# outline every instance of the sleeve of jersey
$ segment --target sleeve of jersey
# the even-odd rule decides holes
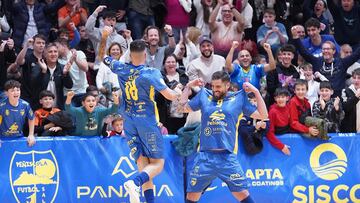
[[[191,99],[188,103],[191,109],[191,110],[196,111],[201,109],[201,100],[203,96],[201,95],[204,95],[204,88],[202,88],[196,95],[196,96]]]
[[[249,116],[250,118],[251,114],[252,114],[257,110],[256,107],[249,102],[247,95],[245,91],[241,90],[243,92],[238,96],[242,97],[243,101],[242,112],[243,110],[244,115]]]
[[[256,74],[258,77],[262,77],[266,75],[266,72],[264,70],[264,64],[259,64],[261,65],[256,65],[256,69],[254,70],[256,70]]]
[[[154,70],[153,73],[149,79],[150,79],[151,83],[151,85],[153,85],[156,91],[161,91],[167,88],[168,88],[164,81],[163,77],[161,73],[158,69],[152,69]]]
[[[113,58],[109,56],[105,58],[104,57],[103,63],[108,66],[109,66],[110,69],[113,73],[118,74],[122,74],[122,73],[125,69],[126,64],[124,63],[113,59]]]
[[[236,78],[239,73],[240,70],[239,65],[234,63],[233,65],[232,63],[233,69],[234,70],[230,73],[230,77],[232,78]]]

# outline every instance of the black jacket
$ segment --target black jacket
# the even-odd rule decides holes
[[[7,80],[7,69],[11,63],[14,63],[16,59],[16,54],[14,49],[12,50],[9,49],[7,45],[6,45],[3,52],[0,52],[0,90],[3,90],[4,85]]]
[[[69,73],[65,75],[63,73],[63,65],[57,63],[55,70],[53,74],[54,79],[56,88],[57,107],[63,110],[64,110],[64,104],[65,100],[64,91],[63,92],[64,87],[71,89],[73,85],[73,82],[71,78]],[[48,84],[50,80],[50,72],[48,69],[46,73],[41,73],[40,75],[40,79],[42,82],[42,89],[46,91]]]
[[[356,133],[356,122],[360,120],[360,118],[356,118],[357,112],[358,111],[360,111],[360,109],[356,109],[356,106],[359,101],[360,103],[360,98],[356,98],[354,91],[350,88],[354,86],[352,85],[349,87],[344,89],[342,93],[342,99],[343,101],[342,106],[345,113],[345,117],[342,121],[341,130],[341,132],[348,133]]]

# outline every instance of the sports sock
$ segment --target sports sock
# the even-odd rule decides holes
[[[146,172],[142,172],[136,176],[133,180],[135,184],[135,185],[140,186],[141,186],[145,183],[149,181],[149,176]]]
[[[144,193],[145,198],[147,203],[154,203],[154,193],[153,189],[147,189],[149,190],[145,190]]]
[[[242,200],[241,203],[255,203],[253,200],[250,196],[249,194],[249,196]]]

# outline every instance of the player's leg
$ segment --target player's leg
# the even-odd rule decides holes
[[[212,158],[213,158],[211,153],[205,152],[201,152],[197,154],[197,156],[194,161],[194,164],[189,175],[188,183],[187,188],[186,203],[193,203],[198,202],[204,190],[211,184],[212,180],[216,178],[214,174],[213,162]]]
[[[237,200],[243,203],[250,203],[254,202],[251,198],[247,189],[248,189],[250,185],[235,154],[231,153],[226,153],[221,155],[222,157],[223,158],[217,160],[217,176],[227,184],[229,189]]]
[[[155,202],[154,201],[154,187],[153,182],[151,176],[148,181],[142,184],[142,190],[143,190],[146,202],[151,203]],[[143,172],[144,168],[150,164],[150,159],[141,155],[140,156],[138,160],[137,159],[137,164],[139,172]]]

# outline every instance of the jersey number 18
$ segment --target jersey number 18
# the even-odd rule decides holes
[[[138,99],[138,90],[135,83],[135,78],[134,80],[128,81],[125,83],[125,88],[126,96],[127,100],[132,100],[137,101]]]

